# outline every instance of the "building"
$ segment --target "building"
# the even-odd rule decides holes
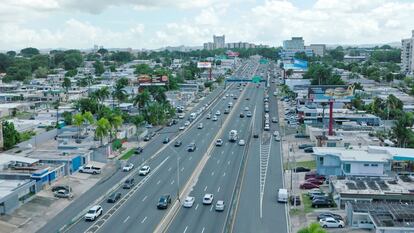
[[[225,47],[228,49],[243,49],[256,48],[256,45],[251,43],[245,42],[233,42],[231,43],[226,43]]]
[[[401,71],[404,73],[409,74],[413,74],[414,72],[414,30],[412,30],[412,37],[408,39],[404,39],[402,40],[401,59]]]
[[[348,63],[357,62],[362,62],[366,60],[367,60],[367,56],[361,55],[357,56],[345,55],[344,58],[344,62],[350,62]]]
[[[283,50],[293,50],[300,51],[305,49],[304,42],[303,38],[301,37],[292,37],[292,39],[291,40],[287,40],[283,41]]]
[[[214,50],[215,48],[215,44],[212,42],[206,42],[208,43],[204,43],[203,46],[204,50]]]
[[[280,53],[281,56],[284,63],[289,63],[294,57],[296,53],[300,53],[303,52],[307,55],[306,56],[310,57],[314,56],[313,49],[308,46],[305,47],[303,38],[301,37],[292,37],[292,39],[283,41],[283,49]]]
[[[214,35],[213,37],[213,41],[215,48],[215,49],[224,48],[225,48],[225,35],[219,36]]]
[[[326,45],[324,44],[310,44],[309,46],[305,46],[305,50],[312,50],[313,54],[316,56],[324,57],[323,56],[325,55],[326,51]]]

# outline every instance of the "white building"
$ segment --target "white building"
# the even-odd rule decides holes
[[[306,49],[308,49],[312,50],[314,55],[317,56],[323,57],[325,55],[326,49],[326,45],[324,44],[311,44],[308,46],[306,46]]]
[[[212,42],[208,42],[203,44],[203,48],[206,50],[214,50],[215,48],[215,44]]]
[[[292,39],[291,40],[287,40],[283,41],[283,49],[286,50],[296,50],[300,51],[304,50],[305,46],[304,45],[304,41],[302,37],[292,37]]]
[[[225,48],[225,35],[219,36],[215,36],[214,34],[213,38],[213,42],[216,49],[221,48]]]
[[[412,37],[408,39],[403,39],[402,41],[401,60],[401,66],[402,72],[409,74],[413,74],[414,72],[414,30],[412,30]]]

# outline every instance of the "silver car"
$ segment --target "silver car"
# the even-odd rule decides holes
[[[223,200],[219,200],[216,202],[215,209],[217,211],[224,211],[225,205]]]

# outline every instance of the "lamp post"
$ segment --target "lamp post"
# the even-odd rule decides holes
[[[177,198],[180,203],[181,203],[180,198],[180,161],[179,163],[180,158],[179,154],[173,147],[169,146],[171,150],[175,153],[176,157],[177,167]]]

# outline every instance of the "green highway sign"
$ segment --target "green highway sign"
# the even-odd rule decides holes
[[[261,77],[259,76],[255,76],[252,78],[252,82],[255,83],[260,83],[261,79]]]

